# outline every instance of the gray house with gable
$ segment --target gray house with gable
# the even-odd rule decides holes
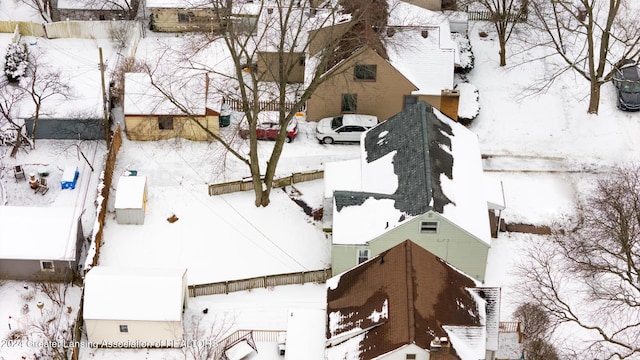
[[[493,200],[494,196],[487,189],[487,180],[483,173],[478,141],[475,134],[423,101],[399,113],[365,133],[361,145],[361,159],[327,164],[325,170],[325,231],[332,232],[332,269],[335,274],[345,271],[379,254],[408,239],[413,241],[479,281],[484,281],[488,253],[491,239],[490,216],[504,208],[504,201]]]

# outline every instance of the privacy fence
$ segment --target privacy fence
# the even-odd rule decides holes
[[[58,38],[102,39],[114,39],[130,37],[133,32],[142,33],[142,24],[134,21],[117,20],[119,21],[63,21],[43,24],[32,22],[10,21],[0,21],[0,33],[13,33],[17,28],[22,36],[27,36],[42,37],[51,39]]]
[[[208,185],[208,191],[210,196],[218,195],[242,191],[253,190],[252,178],[246,178],[242,180]],[[314,171],[294,173],[290,176],[274,179],[273,187],[277,188],[291,185],[296,183],[315,180],[324,178],[324,170],[314,170]]]
[[[262,111],[278,111],[281,107],[279,102],[275,101],[258,101],[258,108]],[[225,98],[224,102],[229,106],[232,110],[241,112],[245,110],[243,110],[243,101],[237,99]],[[293,110],[295,103],[291,102],[285,102],[284,107],[285,111],[289,112]],[[298,110],[301,111],[306,111],[306,103]],[[249,108],[254,108],[254,102],[249,102]]]
[[[499,14],[495,14],[487,10],[467,10],[468,20],[473,21],[493,21],[499,19]],[[528,18],[528,12],[517,13],[513,13],[509,12],[511,13],[506,14],[508,22],[526,22]]]
[[[260,288],[268,288],[276,286],[311,283],[322,283],[332,276],[331,268],[322,270],[312,271],[291,273],[263,276],[251,278],[219,282],[206,284],[189,285],[189,296],[193,297],[220,294],[227,294],[231,292],[243,291]]]

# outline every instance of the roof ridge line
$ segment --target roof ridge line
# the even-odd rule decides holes
[[[412,259],[411,243],[410,240],[406,240],[405,243],[406,268],[405,277],[406,275],[407,297],[407,307],[408,319],[407,323],[408,327],[408,339],[409,343],[415,343],[415,317],[414,294],[414,284],[412,275],[412,271],[413,266]]]

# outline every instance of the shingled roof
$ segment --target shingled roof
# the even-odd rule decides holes
[[[415,344],[423,349],[429,349],[432,340],[436,337],[445,337],[455,329],[480,329],[474,332],[479,340],[484,341],[483,330],[478,304],[469,289],[475,287],[475,281],[455,269],[447,263],[411,241],[406,240],[363,264],[328,281],[327,302],[327,323],[326,334],[328,341],[327,358],[332,359],[332,353],[349,354],[349,359],[372,359],[408,344]],[[450,351],[451,359],[457,359],[454,343]]]
[[[361,147],[362,152],[359,172],[355,175],[344,172],[343,177],[359,176],[357,186],[346,187],[336,186],[333,192],[335,206],[333,216],[334,244],[362,244],[397,226],[404,221],[431,211],[437,212],[488,245],[490,234],[487,213],[488,206],[486,194],[478,186],[478,179],[484,178],[477,136],[462,125],[450,119],[425,102],[418,102],[366,132]],[[355,224],[358,228],[358,235],[349,230]],[[374,220],[371,212],[377,213]]]
[[[432,107],[424,102],[420,102],[378,125],[365,134],[364,147],[366,155],[365,161],[370,164],[388,154],[396,152],[393,161],[393,169],[398,178],[398,188],[394,194],[379,194],[361,193],[360,197],[364,199],[371,197],[380,199],[387,198],[396,200],[396,208],[412,216],[420,215],[433,208],[437,212],[442,213],[445,205],[452,202],[446,195],[442,188],[440,178],[442,174],[453,180],[452,169],[453,163],[451,139],[453,132],[449,125],[439,120],[434,113]],[[356,204],[354,192],[335,191],[335,195],[338,212],[344,206]]]

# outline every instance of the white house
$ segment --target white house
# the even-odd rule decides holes
[[[183,340],[183,312],[188,302],[188,288],[186,274],[186,269],[131,268],[99,266],[91,269],[85,277],[84,304],[83,314],[88,341],[92,346],[105,347],[134,348],[170,347],[180,347]]]
[[[118,224],[144,224],[147,194],[147,176],[121,176],[118,181],[116,192],[115,206],[116,216],[116,220]]]

